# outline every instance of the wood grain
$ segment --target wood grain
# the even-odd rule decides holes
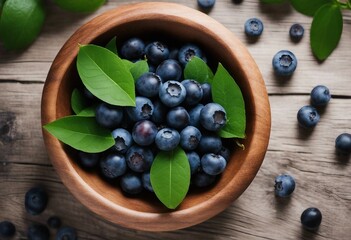
[[[351,132],[351,87],[349,83],[351,74],[349,40],[351,36],[351,13],[344,11],[344,29],[341,41],[335,52],[321,65],[312,57],[309,46],[308,31],[312,19],[296,12],[288,6],[263,6],[255,0],[246,0],[241,4],[234,4],[230,1],[218,0],[215,7],[209,14],[230,29],[245,43],[261,69],[268,88],[272,112],[272,130],[269,148],[262,166],[255,179],[243,195],[221,214],[199,225],[182,230],[156,234],[130,230],[109,223],[96,216],[76,201],[61,183],[46,154],[40,128],[40,99],[44,81],[52,61],[64,42],[80,25],[98,14],[130,1],[122,0],[111,0],[94,14],[74,14],[65,12],[50,4],[46,25],[37,41],[23,53],[19,54],[5,52],[0,46],[0,220],[7,219],[14,222],[19,232],[15,240],[25,235],[26,227],[31,222],[45,222],[48,217],[54,214],[62,217],[64,224],[77,228],[80,239],[237,239],[295,239],[318,240],[322,239],[349,240],[351,232],[350,218],[351,210],[351,195],[350,182],[351,168],[350,159],[338,156],[334,151],[334,139],[340,132]],[[326,84],[331,90],[334,98],[323,112],[321,120],[314,131],[308,134],[300,129],[296,124],[296,112],[300,107],[309,103],[309,93],[316,84]],[[271,59],[275,52],[284,48],[293,50],[299,58],[298,68],[293,78],[286,82],[276,79],[271,73]],[[24,193],[32,186],[38,184],[45,185],[51,196],[49,206],[40,217],[30,217],[24,212],[23,203]],[[297,187],[292,197],[284,201],[278,201],[273,194],[273,181],[275,176],[283,172],[292,173],[297,180]],[[301,212],[309,206],[319,207],[323,214],[322,225],[316,234],[302,230],[299,220]],[[248,17],[258,16],[264,21],[265,27],[264,33],[257,43],[248,43],[243,32],[243,24]],[[288,29],[293,22],[303,23],[307,33],[299,44],[294,44],[288,40]],[[195,1],[175,1],[191,7],[196,7]]]

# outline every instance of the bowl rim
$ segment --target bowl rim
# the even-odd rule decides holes
[[[207,220],[222,211],[244,192],[256,175],[263,161],[268,145],[270,133],[271,119],[269,100],[264,81],[256,63],[246,48],[234,34],[220,23],[207,15],[196,10],[176,3],[153,2],[142,2],[144,3],[127,4],[108,11],[94,18],[79,28],[66,42],[56,56],[49,71],[42,93],[41,112],[42,126],[58,118],[56,110],[58,92],[60,81],[67,69],[78,54],[77,41],[83,44],[89,43],[96,37],[112,28],[136,19],[158,20],[162,18],[175,22],[180,22],[213,35],[219,34],[218,40],[227,45],[232,50],[227,54],[232,54],[234,58],[245,58],[241,65],[246,78],[256,80],[247,82],[253,95],[256,116],[255,125],[255,133],[251,141],[253,148],[247,149],[250,162],[243,164],[244,171],[238,171],[235,181],[230,181],[226,187],[222,189],[215,195],[199,205],[190,208],[161,213],[147,213],[125,208],[114,203],[99,194],[81,178],[69,162],[67,153],[62,150],[62,146],[59,140],[52,136],[43,129],[43,136],[48,155],[61,180],[73,195],[85,206],[98,215],[111,222],[133,229],[148,231],[166,231],[175,230],[191,226]],[[95,24],[97,34],[93,36],[87,32],[87,25]],[[106,17],[112,17],[108,26],[104,25]],[[213,206],[211,213],[203,213],[209,206]],[[63,55],[67,61],[61,61]],[[187,220],[191,213],[191,221]],[[105,208],[97,207],[104,204]],[[259,101],[260,108],[256,107]],[[234,183],[236,191],[233,191]],[[143,222],[149,224],[139,224]]]

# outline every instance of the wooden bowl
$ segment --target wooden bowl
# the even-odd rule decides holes
[[[76,68],[76,59],[78,51],[78,44],[105,44],[115,35],[120,40],[133,36],[148,35],[152,33],[159,33],[173,39],[179,39],[185,42],[193,42],[199,44],[211,57],[219,60],[233,76],[243,92],[246,105],[247,119],[246,139],[242,141],[245,146],[245,151],[238,148],[233,153],[225,171],[213,187],[200,191],[191,191],[176,210],[170,210],[164,207],[154,196],[146,194],[139,197],[126,197],[119,188],[105,183],[97,174],[82,170],[74,161],[74,157],[61,142],[43,130],[43,135],[48,154],[57,172],[65,185],[80,202],[92,211],[105,219],[128,228],[149,231],[164,231],[180,229],[200,223],[218,214],[230,205],[234,200],[240,196],[253,180],[263,161],[267,148],[269,140],[271,119],[269,102],[263,78],[254,60],[245,47],[234,34],[212,18],[196,10],[181,5],[170,3],[155,3],[149,2],[122,6],[107,12],[95,18],[78,29],[64,45],[53,62],[44,87],[42,98],[42,125],[46,124],[64,116],[72,114],[70,106],[70,98],[72,90],[79,80]]]

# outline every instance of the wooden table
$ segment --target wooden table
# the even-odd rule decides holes
[[[22,53],[8,53],[0,45],[0,221],[6,219],[14,222],[18,230],[18,238],[25,235],[27,225],[32,222],[44,223],[49,216],[56,215],[61,216],[64,224],[75,227],[78,231],[79,239],[251,239],[334,239],[339,240],[351,238],[351,159],[336,155],[334,145],[335,138],[342,132],[351,132],[351,49],[350,45],[351,33],[351,12],[344,12],[344,26],[343,35],[338,47],[325,62],[319,63],[312,55],[309,44],[309,30],[312,19],[298,13],[287,4],[277,6],[260,4],[258,0],[247,0],[240,4],[235,4],[229,0],[218,0],[214,8],[209,14],[230,29],[245,43],[260,67],[269,92],[272,112],[272,128],[269,148],[262,166],[255,179],[245,193],[224,212],[202,224],[179,231],[159,233],[152,233],[130,230],[114,225],[99,218],[82,206],[67,190],[58,177],[46,154],[42,138],[40,120],[40,105],[42,88],[52,61],[60,48],[69,36],[81,25],[100,13],[131,1],[123,0],[109,0],[107,4],[93,14],[77,14],[65,12],[55,6],[49,1],[47,19],[41,35],[32,46]],[[302,130],[297,124],[296,115],[299,108],[309,103],[309,93],[316,84],[324,84],[331,89],[332,99],[328,106],[321,112],[321,121],[313,131]],[[281,49],[289,49],[295,53],[299,61],[297,70],[290,80],[282,80],[275,77],[272,70],[271,61],[274,54]],[[44,186],[50,194],[50,202],[44,213],[37,217],[29,216],[24,209],[24,194],[31,187],[38,184]],[[274,177],[281,173],[289,173],[295,177],[297,184],[296,190],[290,198],[279,200],[274,195]],[[317,207],[323,212],[323,220],[318,232],[312,233],[302,230],[300,222],[300,215],[304,209],[312,206]],[[264,33],[256,43],[248,42],[243,31],[244,22],[251,17],[260,17],[265,25]],[[290,26],[296,22],[300,23],[307,29],[303,40],[297,44],[290,41],[288,33]],[[196,8],[196,1],[180,0],[174,1]]]

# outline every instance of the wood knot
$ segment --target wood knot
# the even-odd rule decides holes
[[[16,117],[15,113],[11,112],[0,112],[0,145],[10,143],[15,139],[16,133],[16,126],[15,121],[16,123]]]

